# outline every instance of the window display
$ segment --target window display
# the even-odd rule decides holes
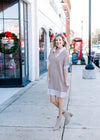
[[[47,57],[47,36],[45,31],[42,27],[40,30],[39,39],[39,61],[40,59],[39,64],[40,74],[45,73],[43,72],[47,71],[47,61],[46,63]]]
[[[12,1],[6,0],[0,0],[0,85],[11,85],[22,84],[28,80],[28,37],[27,38],[28,32],[27,7],[27,3],[26,3],[21,0],[10,0]],[[21,21],[19,16],[19,15],[21,15]],[[24,65],[24,70],[23,68]],[[26,41],[27,43],[25,43]],[[24,28],[21,28],[22,27]]]

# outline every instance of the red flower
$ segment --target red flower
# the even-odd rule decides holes
[[[51,36],[51,40],[53,40],[54,35],[52,33]]]
[[[66,32],[65,34],[64,32],[64,36],[67,38]]]

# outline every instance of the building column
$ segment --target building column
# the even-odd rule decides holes
[[[39,27],[38,16],[39,18],[38,13],[38,0],[35,0],[34,3],[34,8],[35,6],[34,10],[34,14],[35,12],[34,17],[34,24],[35,22],[34,31],[34,39],[35,45],[34,43],[35,47],[34,45],[35,51],[35,56],[34,54],[35,58],[34,56],[35,63],[34,61],[35,65],[35,80],[39,80]]]
[[[33,33],[34,28],[35,24],[34,26],[34,21],[32,16],[33,14],[34,5],[33,4],[35,3],[31,2],[28,6],[28,44],[29,58],[29,79],[30,81],[34,81],[35,79],[34,63],[34,54],[35,54],[34,50],[34,46],[35,42],[34,44],[34,37],[33,39],[34,35],[34,31]]]
[[[34,34],[35,48],[35,80],[39,80],[39,27],[38,16],[39,18],[38,14],[39,16],[38,9],[38,0],[35,0],[34,3],[35,10],[34,13],[35,13],[34,18],[35,26],[34,30]]]
[[[29,42],[29,80],[33,81],[35,80],[39,80],[39,34],[38,19],[38,0],[34,1],[31,1],[31,2],[28,7],[29,22],[28,26],[29,32],[28,36]]]

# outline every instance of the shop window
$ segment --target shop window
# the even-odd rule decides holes
[[[50,44],[51,49],[53,46],[52,42],[54,38],[54,33],[52,29],[49,29],[49,32]]]
[[[21,84],[27,81],[28,79],[28,41],[28,25],[27,3],[24,2],[20,0],[0,0],[0,33],[4,32],[8,32],[7,31],[14,34],[19,39],[19,43],[21,40],[21,45],[18,45],[18,47],[15,52],[9,53],[7,53],[0,51],[0,86],[2,83],[2,85],[6,83],[6,84],[10,85],[11,84]],[[5,48],[5,50],[10,49],[14,46],[14,39],[7,37],[2,37],[1,41],[0,39],[0,44],[2,48]],[[19,15],[21,15],[21,19],[20,17]]]
[[[18,18],[18,0],[3,0],[4,6],[3,5],[4,11],[4,18]]]
[[[46,63],[47,55],[47,36],[46,32],[44,28],[42,28],[40,29],[39,38],[39,59],[40,61],[39,62],[40,74],[45,73],[43,72],[47,71],[47,61]]]

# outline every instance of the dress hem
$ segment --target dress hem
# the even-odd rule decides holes
[[[48,89],[48,93],[49,95],[53,95],[57,97],[63,97],[61,98],[66,97],[68,96],[67,93],[68,92],[62,92],[52,89]]]

